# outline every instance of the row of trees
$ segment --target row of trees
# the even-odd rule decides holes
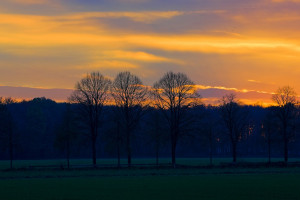
[[[118,131],[125,131],[126,144],[128,160],[128,166],[131,166],[131,138],[132,132],[136,127],[144,113],[146,107],[151,106],[156,109],[168,125],[168,129],[171,145],[172,164],[175,168],[176,162],[176,147],[180,135],[186,133],[197,125],[197,119],[201,116],[191,114],[190,110],[201,105],[201,99],[194,82],[189,79],[184,73],[178,73],[168,72],[157,82],[151,88],[144,86],[141,80],[136,76],[128,72],[120,72],[112,82],[99,73],[93,73],[89,74],[76,85],[76,89],[70,98],[71,102],[79,104],[82,108],[81,116],[86,119],[90,129],[90,137],[92,142],[93,156],[93,164],[96,165],[96,140],[98,133],[98,129],[102,107],[109,102],[115,104],[115,114],[114,119],[117,121]],[[262,126],[270,142],[275,124],[279,125],[276,129],[282,133],[284,144],[284,161],[288,162],[288,144],[292,138],[296,130],[298,114],[296,95],[292,87],[283,87],[278,90],[276,94],[272,97],[277,106],[270,111],[268,115],[276,115],[273,117],[267,116]],[[231,142],[233,162],[236,162],[237,152],[237,144],[246,132],[251,132],[253,128],[249,119],[249,114],[237,100],[234,94],[230,94],[223,97],[220,101],[219,112],[227,134]],[[206,123],[216,126],[211,120]],[[154,133],[158,135],[158,128]],[[271,119],[277,121],[270,122]],[[203,119],[208,116],[202,116]],[[212,134],[212,129],[209,133]]]
[[[187,110],[192,107],[200,105],[200,96],[197,92],[195,85],[185,74],[170,72],[166,74],[150,89],[144,85],[138,77],[128,72],[120,72],[112,82],[97,71],[89,74],[79,82],[76,85],[75,91],[70,98],[71,102],[80,105],[81,110],[80,115],[86,122],[89,126],[90,132],[89,136],[92,142],[93,164],[96,165],[96,141],[98,134],[98,129],[101,117],[103,106],[110,103],[115,105],[114,119],[118,122],[120,129],[125,132],[126,144],[128,160],[128,166],[131,166],[131,141],[132,133],[138,124],[147,107],[152,106],[160,111],[168,124],[171,141],[172,164],[175,168],[176,162],[176,147],[179,135],[183,128],[189,123],[191,118],[186,116]]]
[[[160,149],[168,143],[172,160],[172,165],[176,167],[176,151],[179,139],[185,136],[192,138],[201,136],[201,140],[206,141],[202,144],[210,148],[209,154],[212,160],[214,144],[229,141],[232,154],[233,162],[237,161],[239,143],[248,140],[254,133],[259,133],[266,141],[268,145],[269,158],[271,158],[271,148],[279,135],[283,142],[284,154],[284,161],[288,162],[289,143],[295,140],[295,136],[299,126],[299,109],[296,99],[296,94],[291,86],[280,88],[273,96],[273,100],[278,105],[263,109],[257,108],[241,105],[234,94],[225,95],[220,101],[219,106],[206,106],[201,103],[201,99],[196,86],[185,74],[169,72],[151,87],[145,86],[139,78],[129,72],[120,72],[113,81],[96,72],[92,72],[78,82],[74,91],[69,99],[70,103],[66,104],[62,117],[56,117],[50,126],[45,124],[51,119],[41,117],[41,110],[34,107],[25,116],[30,126],[14,120],[24,107],[16,103],[11,99],[2,98],[0,104],[0,141],[7,141],[2,146],[8,147],[11,162],[13,158],[15,142],[14,129],[18,128],[19,133],[24,132],[24,126],[33,137],[29,142],[34,143],[39,131],[53,130],[56,134],[51,136],[55,142],[54,146],[66,151],[69,165],[70,153],[79,137],[81,141],[87,138],[90,142],[93,163],[96,167],[97,149],[99,145],[99,135],[117,149],[118,165],[120,165],[121,154],[125,148],[129,167],[132,163],[132,142],[135,132],[143,132],[140,142],[145,144],[145,133],[150,134],[153,139],[156,153],[157,163]],[[36,99],[33,104],[41,104],[45,101],[50,105],[49,112],[58,111],[51,100]],[[9,109],[11,105],[19,105],[19,109]],[[43,142],[46,136],[42,134],[38,142]],[[29,140],[27,135],[23,140]],[[33,118],[29,116],[38,116]]]

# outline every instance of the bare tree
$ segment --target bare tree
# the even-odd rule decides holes
[[[96,166],[96,142],[98,134],[100,121],[101,112],[103,107],[107,101],[108,94],[111,83],[111,81],[98,72],[93,72],[85,76],[82,80],[77,83],[75,87],[75,91],[74,91],[69,99],[73,103],[78,104],[80,111],[80,115],[82,116],[82,120],[85,122],[89,129],[89,133],[88,136],[90,137],[92,145],[92,155],[93,165]]]
[[[119,169],[121,166],[121,153],[123,149],[124,143],[124,132],[122,132],[121,127],[122,129],[121,122],[121,121],[119,113],[116,107],[114,107],[110,109],[112,109],[112,112],[110,112],[109,119],[110,122],[106,132],[105,133],[104,138],[106,142],[106,151],[116,153],[117,157],[117,165]]]
[[[203,116],[201,116],[201,119],[200,119],[198,124],[200,133],[199,135],[201,140],[203,141],[205,146],[208,146],[209,150],[210,166],[213,166],[213,149],[215,148],[215,144],[217,140],[218,136],[217,132],[218,133],[219,132],[218,121],[216,116],[214,116],[215,114],[212,109],[213,108],[207,107],[206,108],[203,112]]]
[[[141,118],[145,107],[145,103],[147,96],[147,88],[143,84],[141,80],[136,76],[127,71],[126,72],[122,72],[117,75],[112,85],[112,89],[111,93],[114,99],[117,109],[117,111],[120,117],[121,124],[123,125],[125,132],[127,153],[128,159],[128,166],[131,167],[131,155],[132,151],[131,146],[131,139],[133,130],[135,129]]]
[[[248,112],[244,110],[242,106],[237,102],[235,94],[230,94],[222,97],[220,101],[221,103],[219,107],[220,115],[224,124],[226,131],[225,132],[229,139],[231,143],[232,148],[232,152],[233,162],[236,163],[237,157],[237,146],[238,142],[242,139],[243,134],[246,130],[248,126]]]
[[[275,139],[276,134],[278,131],[277,124],[278,124],[276,119],[274,115],[273,109],[275,108],[271,107],[269,108],[267,108],[267,113],[263,120],[261,124],[261,134],[264,138],[267,144],[268,152],[268,164],[271,164],[271,148],[273,143]]]
[[[13,167],[13,160],[14,150],[14,146],[13,127],[13,121],[12,116],[8,108],[9,104],[10,104],[14,103],[13,99],[0,97],[0,139],[5,142],[5,147],[7,147],[9,151],[10,165],[11,170]]]
[[[272,97],[272,100],[277,104],[277,108],[275,110],[276,115],[279,120],[281,125],[280,129],[283,137],[284,147],[284,160],[287,164],[288,160],[288,144],[293,137],[295,133],[295,121],[298,115],[296,107],[297,102],[296,98],[296,94],[295,89],[289,86],[283,86],[285,87],[280,87]]]
[[[57,129],[56,137],[54,142],[54,146],[60,150],[65,152],[66,153],[67,165],[68,170],[70,167],[70,160],[71,150],[72,144],[77,137],[78,135],[78,131],[76,131],[75,120],[73,114],[71,110],[71,106],[70,104],[66,104],[66,109],[64,113],[62,121],[59,125]]]
[[[159,166],[159,158],[160,150],[162,146],[167,140],[165,132],[165,128],[161,113],[158,109],[154,108],[149,112],[149,119],[145,122],[147,123],[147,127],[149,127],[147,131],[150,137],[151,143],[154,143],[155,154],[156,160],[156,165]]]
[[[182,130],[187,127],[188,121],[192,119],[187,117],[187,111],[189,108],[199,104],[200,102],[200,96],[197,92],[197,89],[193,81],[190,80],[188,76],[182,73],[178,73],[168,72],[157,82],[154,84],[152,92],[154,98],[154,102],[155,106],[161,110],[165,118],[168,122],[171,140],[172,165],[175,169],[176,165],[176,148],[179,136],[181,134],[185,131]]]

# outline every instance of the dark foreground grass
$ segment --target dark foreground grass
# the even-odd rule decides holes
[[[88,177],[43,178],[20,178],[4,179],[0,180],[0,199],[7,200],[28,199],[33,200],[37,199],[54,200],[87,200],[96,199],[103,200],[110,199],[151,200],[170,199],[174,200],[193,199],[208,199],[212,200],[231,199],[241,199],[246,200],[251,199],[280,200],[278,199],[295,200],[300,199],[300,174],[283,173],[275,174],[213,174],[191,175],[185,175],[125,176]]]
[[[65,168],[67,167],[67,163],[65,159],[55,159],[53,160],[15,160],[13,163],[13,167],[17,169],[24,168],[28,168],[38,166],[57,166],[58,168],[62,166]],[[177,164],[181,165],[196,166],[206,166],[210,164],[209,158],[177,158]],[[91,159],[70,159],[71,168],[75,168],[79,165],[92,165]],[[265,158],[239,158],[237,162],[260,163],[267,163],[269,159]],[[154,165],[156,162],[156,160],[152,158],[148,158],[140,159],[142,158],[132,159],[132,164],[147,164]],[[96,163],[100,166],[104,166],[108,165],[117,166],[117,159],[98,159]],[[233,158],[213,158],[213,166],[217,166],[223,163],[231,163]],[[10,167],[10,161],[6,160],[0,160],[0,170],[9,169]],[[163,165],[168,164],[171,162],[170,158],[160,158],[159,163]],[[272,158],[272,162],[281,162],[284,160],[281,158]],[[300,158],[290,158],[289,161],[292,162],[300,162]],[[128,160],[125,159],[121,159],[121,164],[126,165]]]
[[[258,200],[262,199],[269,200],[300,200],[300,169],[298,165],[285,167],[272,166],[268,167],[262,165],[252,166],[253,163],[266,161],[259,159],[247,159],[249,166],[231,165],[224,167],[220,166],[224,162],[230,163],[230,161],[223,159],[215,160],[214,167],[210,168],[207,165],[207,159],[179,159],[179,164],[191,166],[173,169],[166,167],[158,168],[149,166],[145,168],[138,167],[117,169],[118,168],[102,168],[96,169],[80,168],[73,168],[70,170],[62,170],[58,168],[45,168],[41,167],[35,168],[29,166],[47,166],[51,165],[60,166],[62,160],[26,161],[16,161],[14,170],[7,170],[7,161],[0,161],[0,200],[17,200],[21,199],[36,200],[104,200],[108,199],[153,200],[179,200],[202,199],[215,200],[238,199],[247,200],[249,199]],[[140,159],[135,161],[138,164],[150,164],[154,161],[150,159]],[[72,164],[77,165],[88,164],[88,160],[72,160]],[[98,162],[102,165],[114,164],[114,160],[101,160]],[[169,160],[161,160],[167,164]]]

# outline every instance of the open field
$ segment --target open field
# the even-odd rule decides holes
[[[174,200],[191,199],[206,199],[210,200],[227,199],[241,199],[246,200],[254,199],[275,200],[279,199],[292,200],[300,199],[299,187],[300,183],[300,174],[218,174],[210,174],[206,175],[197,175],[189,176],[185,175],[173,176],[140,176],[92,177],[56,178],[31,178],[0,180],[0,186],[1,190],[0,195],[0,199],[11,200],[22,199],[39,200],[43,199],[48,200],[63,200],[104,199],[132,199],[157,200],[162,199],[166,200],[170,199]]]
[[[25,168],[29,166],[43,166],[64,164],[62,160],[20,161],[16,161],[14,165],[25,169],[11,170],[0,170],[0,199],[7,200],[27,199],[32,200],[38,199],[55,200],[116,199],[153,199],[157,200],[162,199],[166,200],[171,199],[206,199],[210,200],[229,199],[262,199],[271,200],[288,199],[295,200],[300,199],[299,187],[300,185],[300,168],[296,167],[278,168],[280,167],[240,168],[221,168],[217,167],[213,168],[194,168],[193,166],[205,166],[209,164],[209,159],[178,159],[178,164],[189,164],[191,168],[141,168],[135,167],[130,169],[126,168],[118,169],[72,169],[70,170]],[[153,164],[155,160],[149,159],[140,159],[133,162],[136,164]],[[81,164],[90,164],[90,160],[71,160],[72,165]],[[108,165],[117,163],[113,160],[105,159],[107,160],[99,160],[99,164]],[[265,162],[265,160],[257,159],[244,159],[243,162]],[[215,165],[225,162],[230,162],[230,159],[215,159]],[[7,168],[8,161],[0,161],[2,169]],[[168,158],[162,161],[168,164]],[[121,163],[126,164],[125,159]]]

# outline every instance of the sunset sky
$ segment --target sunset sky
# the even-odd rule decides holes
[[[120,71],[128,70],[140,77],[146,85],[151,85],[161,77],[166,71],[184,72],[197,84],[204,99],[210,102],[229,92],[236,92],[241,100],[246,103],[270,102],[270,94],[280,86],[291,85],[300,95],[300,0],[164,0],[0,0],[0,85],[9,87],[0,87],[0,96],[12,96],[18,98],[30,98],[34,96],[45,96],[59,100],[64,100],[64,96],[55,96],[55,92],[71,91],[77,81],[90,71],[99,71],[103,74],[112,78]],[[64,90],[42,90],[55,88]]]

